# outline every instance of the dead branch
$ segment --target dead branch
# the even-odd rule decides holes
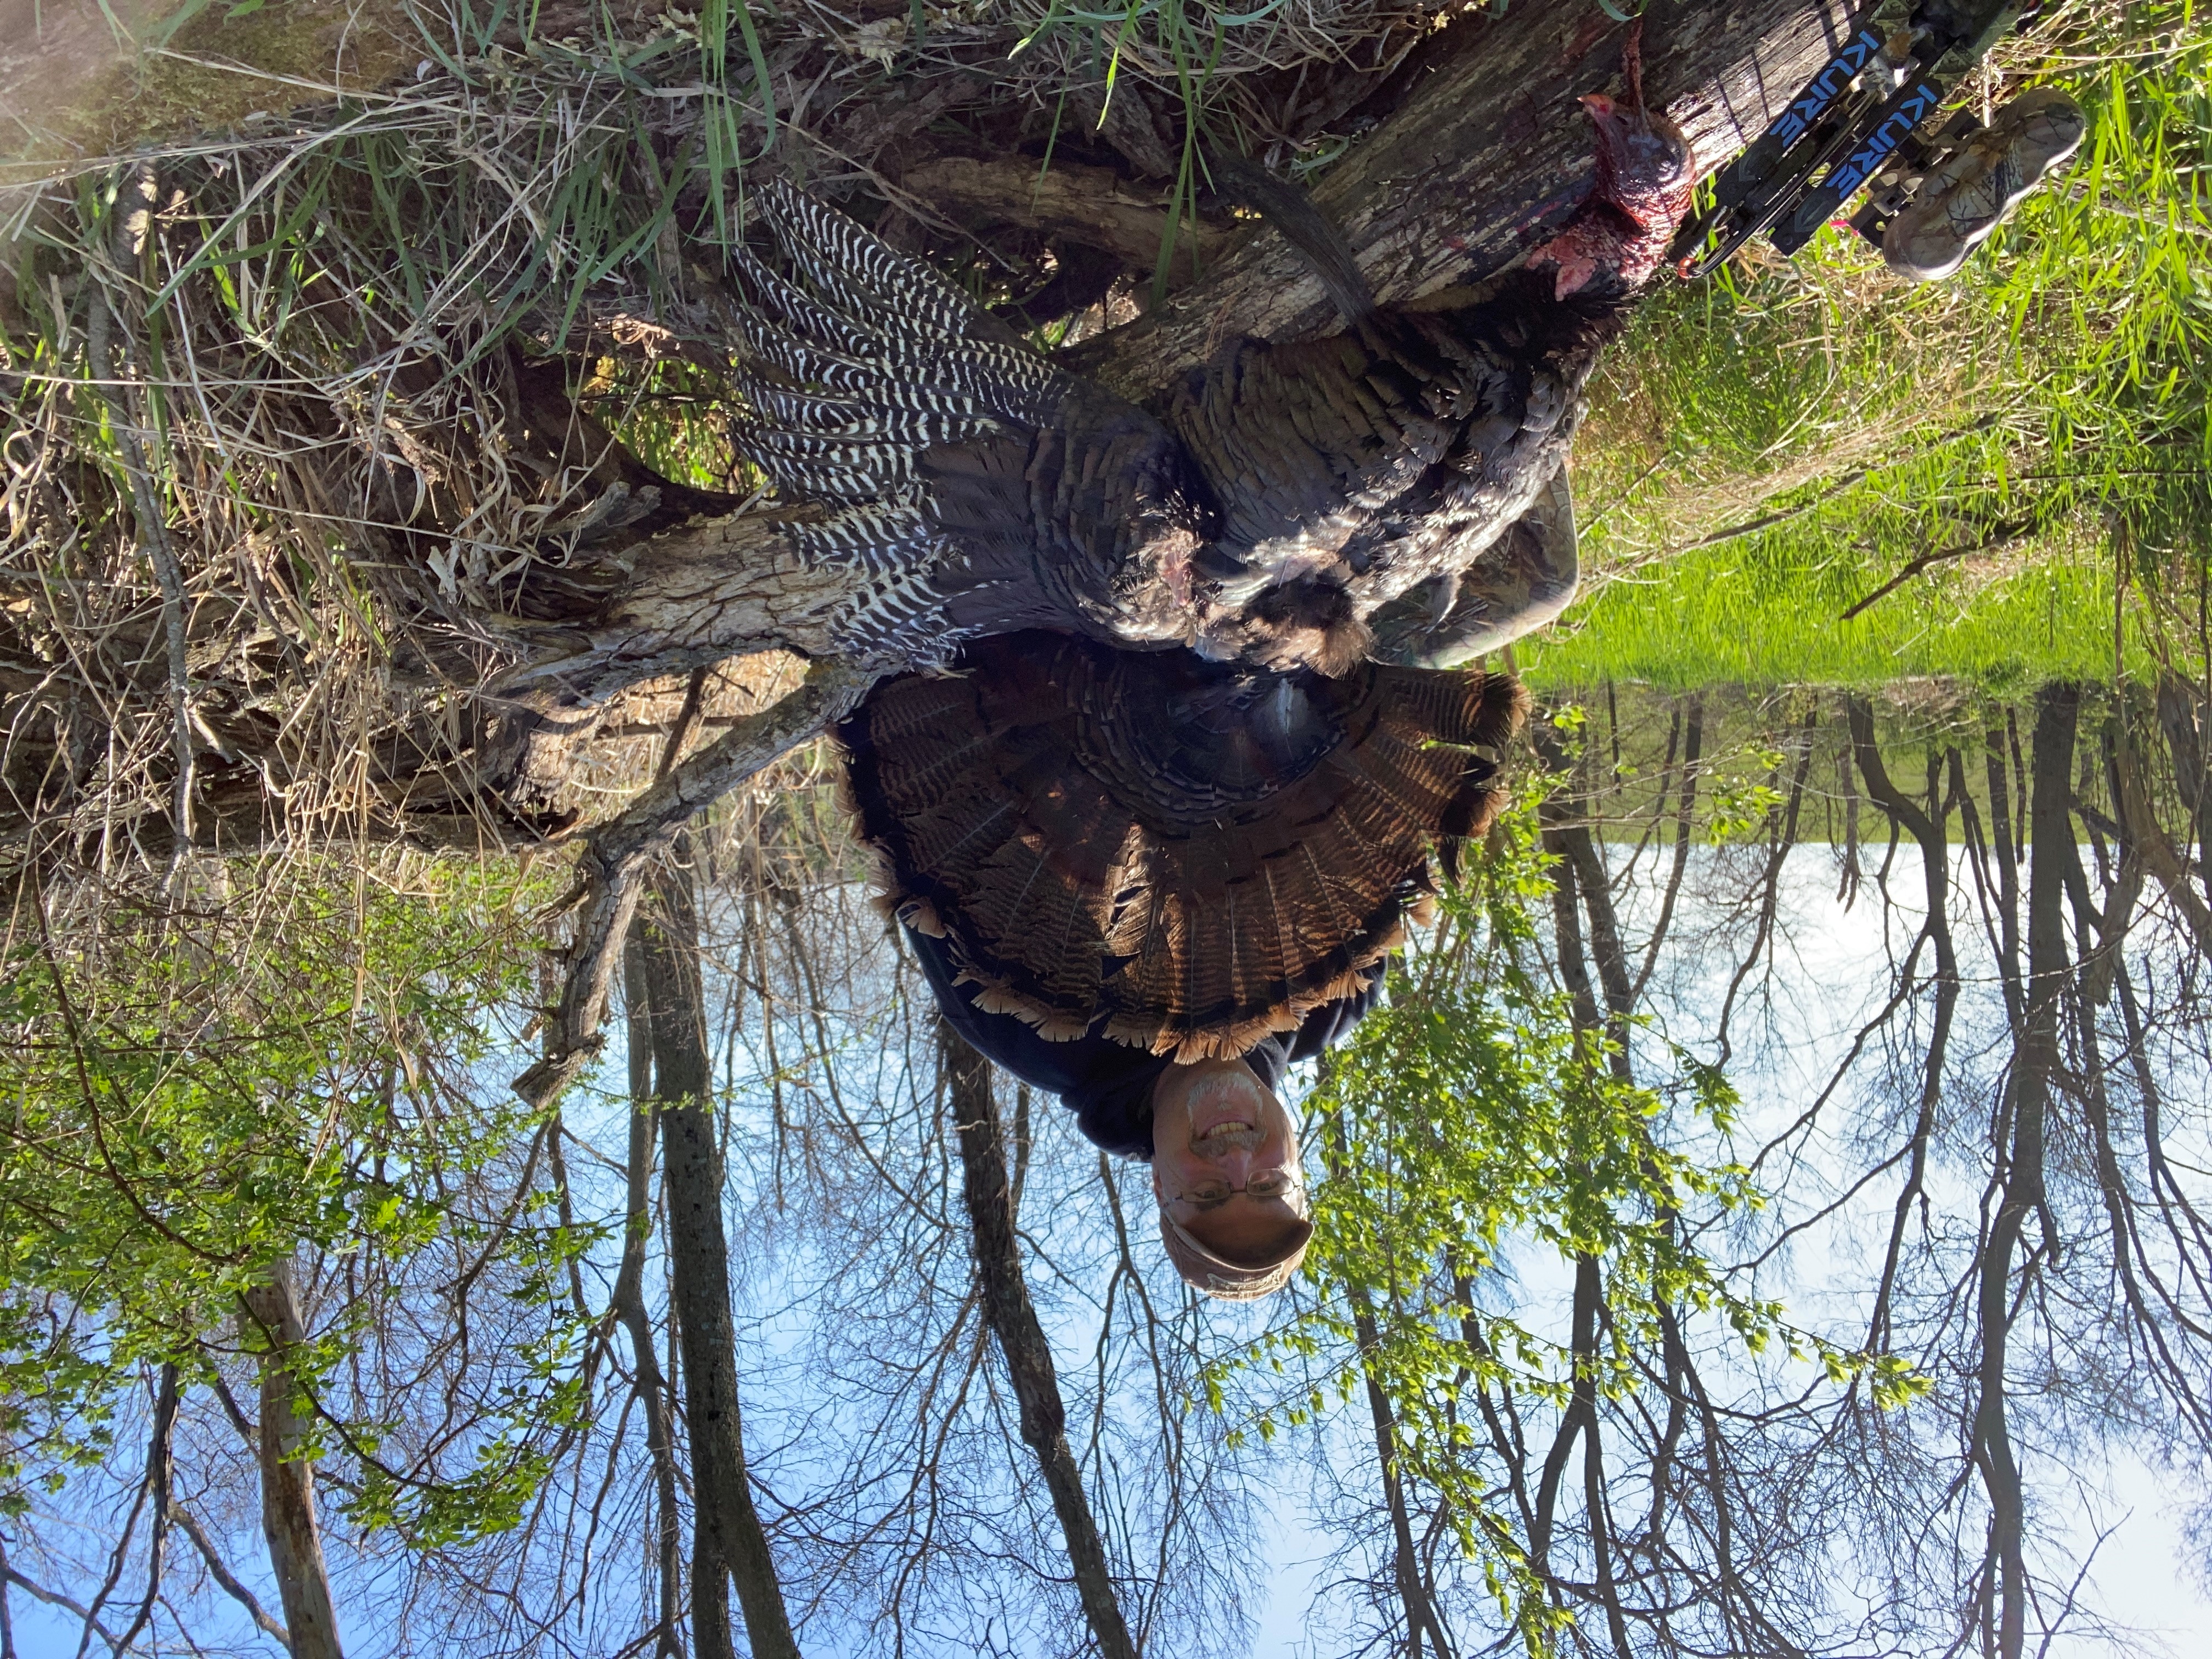
[[[201,1524],[182,1504],[173,1501],[169,1511],[170,1518],[196,1547],[218,1586],[244,1607],[257,1626],[289,1653],[291,1650],[290,1637],[283,1626],[269,1614],[252,1593],[232,1572]]]
[[[1918,574],[1939,563],[2003,550],[2014,544],[2038,527],[2033,516],[2006,521],[1977,540],[1921,555],[1908,562],[1894,576],[1841,612],[1838,621],[1851,621]]]
[[[559,1003],[548,1019],[544,1058],[515,1081],[515,1091],[536,1108],[547,1106],[598,1053],[616,963],[635,908],[647,866],[691,818],[743,782],[851,713],[879,677],[879,672],[831,658],[814,664],[799,688],[763,711],[736,724],[715,741],[676,767],[622,814],[592,834],[580,861],[585,872],[581,912],[565,957],[564,988]]]
[[[1170,226],[1167,214],[1155,194],[1133,186],[1114,170],[1060,161],[1047,173],[1020,159],[988,160],[947,156],[908,169],[901,185],[966,222],[1013,224],[1110,253],[1125,264],[1142,270],[1153,265]],[[1208,226],[1183,224],[1176,230],[1177,268],[1188,269],[1183,250],[1194,252],[1200,269],[1211,269],[1231,240],[1231,234]]]

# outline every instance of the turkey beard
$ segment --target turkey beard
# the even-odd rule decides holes
[[[1452,873],[1458,844],[1485,833],[1504,799],[1497,774],[1528,700],[1512,678],[1364,665],[1342,678],[1271,674],[1206,662],[1188,651],[1126,652],[1073,636],[1031,632],[975,641],[951,675],[909,675],[883,684],[841,727],[849,805],[877,860],[883,908],[916,931],[945,939],[980,1009],[1021,1017],[1048,1040],[1072,1041],[1091,1032],[1183,1062],[1240,1056],[1271,1033],[1292,1030],[1314,1009],[1352,994],[1427,908],[1433,848]]]

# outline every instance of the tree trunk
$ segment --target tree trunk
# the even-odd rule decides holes
[[[799,1659],[769,1547],[751,1497],[742,1439],[720,1161],[712,1110],[712,1075],[704,1012],[697,912],[685,860],[689,849],[679,841],[675,857],[652,881],[652,910],[641,919],[654,1071],[654,1097],[660,1103],[673,1308],[678,1329],[699,1534],[693,1571],[694,1617],[720,1604],[721,1573],[733,1581],[752,1652],[757,1659]]]
[[[1450,1659],[1450,1649],[1437,1618],[1413,1534],[1412,1520],[1399,1461],[1398,1432],[1391,1401],[1379,1378],[1363,1369],[1385,1506],[1391,1528],[1394,1582],[1406,1622],[1406,1659],[1420,1659],[1425,1638],[1432,1643],[1438,1659]],[[1354,1334],[1359,1353],[1371,1354],[1380,1351],[1379,1328],[1367,1287],[1355,1281],[1348,1291],[1354,1312]],[[1350,1161],[1341,1117],[1331,1112],[1322,1118],[1331,1177],[1340,1176]],[[1321,1062],[1325,1083],[1328,1061],[1325,1055]]]
[[[263,1495],[263,1522],[294,1659],[342,1659],[337,1626],[316,1517],[313,1462],[293,1455],[307,1437],[308,1426],[294,1409],[296,1380],[284,1356],[306,1340],[290,1262],[280,1261],[272,1268],[269,1281],[243,1294],[251,1334],[268,1346],[262,1364],[258,1451]]]
[[[1613,86],[1626,27],[1584,0],[1527,0],[1499,17],[1462,17],[1440,36],[1431,56],[1415,70],[1416,89],[1315,187],[1316,202],[1342,226],[1380,300],[1400,303],[1492,273],[1565,219],[1589,179],[1593,149],[1576,95]],[[1643,38],[1646,96],[1680,123],[1704,167],[1716,167],[1760,131],[1788,95],[1825,61],[1849,14],[1844,6],[1795,0],[1754,0],[1753,4],[1648,9]],[[1209,357],[1223,338],[1243,332],[1276,339],[1333,326],[1333,312],[1304,261],[1272,230],[1254,230],[1200,283],[1171,297],[1141,320],[1079,347],[1068,357],[1125,395],[1140,398],[1168,388],[1184,368]]]
[[[2025,1547],[2025,1500],[2021,1472],[2009,1436],[2006,1371],[2013,1298],[2013,1261],[2031,1212],[2048,1220],[2044,1178],[2046,1115],[2054,1073],[2060,1063],[2057,1013],[2070,968],[2062,902],[2069,862],[2076,857],[2071,815],[2074,750],[2080,688],[2061,684],[2045,688],[2037,699],[2029,810],[2032,843],[2027,899],[2028,977],[2025,1020],[2013,1058],[2006,1104],[2010,1135],[2000,1143],[2004,1158],[1999,1205],[1979,1264],[1977,1298],[1981,1352],[1971,1442],[1991,1508],[1990,1552],[1994,1577],[1996,1650],[2002,1659],[2019,1659],[2023,1651],[2028,1593]]]
[[[1912,1206],[1923,1192],[1933,1130],[1942,1093],[1949,1036],[1959,997],[1960,981],[1948,915],[1950,858],[1947,821],[1924,814],[1899,791],[1890,778],[1876,742],[1871,703],[1863,696],[1846,699],[1846,715],[1856,769],[1865,780],[1869,796],[1899,826],[1912,836],[1922,854],[1927,920],[1924,932],[1936,953],[1935,1004],[1921,1067],[1921,1091],[1911,1137],[1907,1174],[1895,1204],[1882,1269],[1877,1282],[1868,1341],[1869,1350],[1880,1352],[1888,1341],[1891,1303]],[[1919,956],[1916,946],[1900,975],[1899,995],[1907,993]]]
[[[950,1100],[963,1170],[963,1188],[985,1318],[1000,1346],[1018,1404],[1020,1436],[1036,1452],[1061,1528],[1081,1601],[1094,1638],[1106,1659],[1134,1659],[1136,1652],[1113,1589],[1106,1553],[1065,1433],[1066,1416],[1052,1355],[1022,1275],[1002,1131],[991,1089],[988,1064],[939,1019],[937,1024],[940,1059],[948,1077]]]
[[[624,1243],[610,1303],[630,1340],[635,1395],[646,1418],[647,1445],[655,1486],[654,1528],[659,1583],[658,1618],[655,1637],[657,1659],[681,1659],[678,1628],[680,1525],[672,1427],[672,1407],[643,1292],[643,1277],[652,1224],[650,1194],[659,1114],[653,1091],[653,1053],[641,930],[632,927],[624,963],[628,1064],[631,1110],[628,1137]]]

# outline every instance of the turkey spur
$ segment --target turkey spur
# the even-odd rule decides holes
[[[1504,748],[1523,718],[1525,694],[1510,677],[1360,665],[1341,678],[1255,672],[1178,650],[1129,653],[1066,635],[1030,634],[974,641],[951,675],[915,673],[884,683],[840,728],[852,806],[894,913],[915,930],[940,939],[981,1009],[1020,1016],[1050,1041],[1097,1035],[1182,1060],[1240,1056],[1272,1032],[1296,1030],[1309,1012],[1358,992],[1429,893],[1431,847],[1452,867],[1461,842],[1485,834],[1503,799],[1496,781]]]
[[[1619,331],[1686,207],[1695,171],[1680,131],[1642,106],[1632,57],[1626,97],[1586,96],[1598,152],[1589,194],[1566,226],[1475,302],[1425,307],[1372,306],[1347,258],[1332,289],[1352,314],[1339,333],[1285,343],[1238,337],[1140,407],[1054,366],[938,275],[787,183],[765,185],[752,199],[782,270],[741,248],[737,258],[751,301],[738,447],[787,498],[811,504],[782,532],[802,562],[854,572],[857,591],[839,618],[841,645],[861,660],[907,665],[945,662],[964,641],[1032,628],[1076,634],[1128,648],[1188,647],[1211,659],[1342,675],[1368,653],[1375,617],[1442,623],[1460,602],[1459,578],[1531,507],[1561,471],[1596,354]]]

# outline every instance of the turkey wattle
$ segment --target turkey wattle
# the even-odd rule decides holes
[[[1157,416],[1048,362],[933,272],[787,184],[766,185],[753,198],[788,273],[739,255],[756,307],[739,447],[784,493],[823,510],[784,532],[803,560],[852,570],[862,580],[839,625],[845,648],[875,661],[942,662],[965,640],[1033,627],[1070,632],[1138,649],[1177,646],[1261,667],[1343,673],[1368,650],[1372,617],[1422,590],[1438,624],[1462,602],[1455,580],[1541,497],[1565,463],[1584,380],[1656,264],[1688,202],[1695,170],[1680,130],[1643,108],[1632,52],[1626,98],[1585,97],[1598,148],[1590,194],[1563,230],[1473,304],[1368,309],[1333,336],[1281,343],[1237,338],[1155,399]],[[1510,617],[1490,616],[1482,629],[1509,638]]]
[[[911,674],[884,684],[841,728],[852,808],[879,861],[889,905],[912,927],[946,939],[981,1008],[1023,1017],[1051,1040],[1091,1032],[1185,1060],[1241,1054],[1271,1031],[1294,1030],[1310,1010],[1353,993],[1427,895],[1432,846],[1450,871],[1460,842],[1485,834],[1502,800],[1495,775],[1526,702],[1511,678],[1359,665],[1343,678],[1255,672],[1178,651],[1130,653],[1063,634],[1033,633],[974,641],[952,674]]]

